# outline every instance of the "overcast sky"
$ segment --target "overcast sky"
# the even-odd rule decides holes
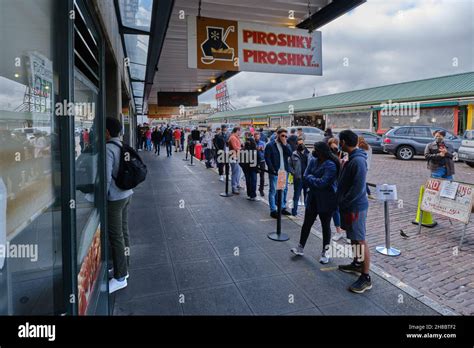
[[[296,75],[242,72],[227,81],[232,104],[237,108],[248,107],[310,97],[315,89],[318,96],[394,83],[474,71],[474,0],[369,0],[349,13],[320,28],[322,34],[323,76]],[[199,96],[199,102],[215,104],[215,88]],[[344,66],[344,58],[347,58],[348,66]]]

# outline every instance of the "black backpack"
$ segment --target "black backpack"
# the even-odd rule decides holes
[[[146,179],[147,172],[147,168],[146,166],[138,154],[133,148],[126,144],[122,143],[122,146],[112,141],[108,143],[118,146],[121,150],[119,167],[117,177],[113,177],[118,188],[125,190],[133,189],[135,187]]]

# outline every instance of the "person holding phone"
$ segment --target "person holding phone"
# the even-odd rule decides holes
[[[424,153],[425,157],[428,161],[427,163],[427,167],[431,172],[431,178],[440,178],[449,180],[453,180],[453,176],[455,172],[453,157],[453,149],[451,145],[444,142],[446,134],[445,130],[437,130],[434,134],[435,140],[427,145]]]

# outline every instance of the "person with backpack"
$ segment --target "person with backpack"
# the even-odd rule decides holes
[[[113,277],[109,282],[109,293],[125,288],[127,284],[129,261],[129,247],[130,249],[128,222],[128,213],[133,190],[129,189],[122,189],[117,186],[116,178],[118,178],[122,153],[121,155],[123,144],[119,137],[122,127],[119,120],[111,117],[106,117],[106,161],[107,205],[107,230],[112,252],[113,268]]]

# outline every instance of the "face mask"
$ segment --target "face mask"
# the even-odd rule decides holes
[[[317,152],[314,150],[312,152],[312,156],[316,158],[318,158]]]
[[[304,145],[300,144],[297,146],[297,150],[300,152],[303,152],[304,150]]]
[[[436,137],[435,139],[437,143],[441,143],[443,140],[444,139],[440,137]]]
[[[331,150],[334,154],[338,154],[339,150],[338,148],[331,147]]]

